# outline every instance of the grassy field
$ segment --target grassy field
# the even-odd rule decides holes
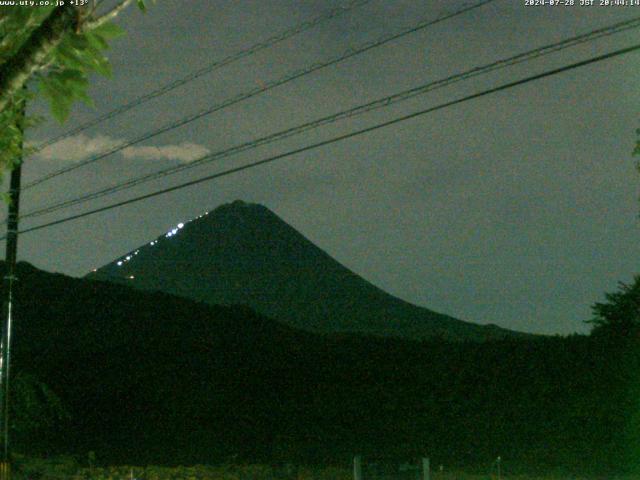
[[[301,467],[279,468],[263,465],[237,465],[180,467],[136,466],[116,466],[105,468],[94,468],[80,467],[73,459],[50,461],[33,459],[17,461],[14,472],[16,480],[352,480],[352,468],[327,467],[323,468]],[[514,475],[504,472],[499,478],[512,480],[640,480],[640,476],[626,476],[614,477],[610,476],[590,477],[563,475]],[[497,472],[471,473],[444,470],[431,472],[430,480],[498,480]]]

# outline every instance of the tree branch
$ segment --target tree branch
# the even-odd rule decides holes
[[[25,85],[30,76],[44,63],[47,57],[63,38],[66,33],[74,31],[77,26],[77,12],[74,6],[69,5],[55,8],[49,16],[44,20],[40,26],[33,31],[27,40],[14,55],[0,66],[0,112],[5,109],[13,96]]]
[[[91,30],[100,26],[107,22],[113,20],[114,18],[131,4],[133,0],[122,0],[120,3],[107,12],[96,18],[92,20],[85,22],[81,29],[85,30]]]

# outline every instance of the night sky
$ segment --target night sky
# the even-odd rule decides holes
[[[208,183],[20,237],[19,257],[46,270],[81,276],[209,209],[237,199],[264,204],[343,264],[381,288],[405,300],[468,321],[539,333],[585,332],[591,304],[637,273],[640,257],[638,179],[631,154],[639,126],[637,81],[640,53],[632,53],[472,101],[364,135]],[[640,7],[525,6],[525,0],[497,0],[485,6],[265,93],[25,192],[21,207],[23,212],[228,147],[415,86],[639,15]],[[160,0],[145,15],[132,7],[117,20],[129,34],[113,42],[110,56],[114,69],[113,79],[93,78],[94,109],[78,104],[65,127],[50,120],[28,133],[30,141],[44,140],[190,72],[342,4],[333,0],[294,0],[188,1]],[[472,3],[459,1],[373,0],[347,14],[178,89],[26,160],[24,175],[27,182],[105,148],[368,41]],[[430,93],[376,112],[345,121],[71,209],[22,223],[27,227],[259,159],[543,71],[637,43],[639,30],[632,30]],[[42,103],[32,109],[44,112]]]

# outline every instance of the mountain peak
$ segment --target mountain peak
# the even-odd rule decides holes
[[[249,208],[267,208],[255,203],[246,202],[240,199],[237,199],[232,202],[227,203],[221,205],[215,209],[215,211],[228,209],[243,210]]]
[[[435,336],[455,340],[481,340],[512,335],[516,333],[469,323],[403,301],[381,290],[345,267],[315,245],[265,206],[238,200],[219,206],[188,222],[180,223],[162,236],[90,274],[93,278],[125,283],[144,290],[157,290],[212,304],[233,305],[244,304],[264,315],[299,328],[315,332],[347,332],[424,339]]]
[[[215,217],[221,215],[230,215],[244,217],[244,216],[267,215],[276,218],[278,216],[269,209],[261,204],[247,202],[239,199],[232,202],[223,204],[208,212],[209,215],[213,215]]]

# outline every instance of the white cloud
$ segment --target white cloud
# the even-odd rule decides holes
[[[93,137],[89,137],[83,134],[67,138],[45,148],[35,155],[42,160],[55,161],[76,162],[88,157],[95,155],[120,145],[121,141],[104,135],[97,135]]]
[[[121,151],[124,158],[156,159],[177,160],[184,163],[189,163],[211,152],[204,146],[188,142],[184,142],[178,145],[152,146],[130,147]]]
[[[82,134],[64,139],[57,143],[47,147],[34,155],[38,158],[47,161],[58,161],[74,163],[117,147],[126,141],[99,134],[92,137]],[[191,162],[209,153],[209,149],[204,146],[188,142],[178,144],[158,146],[134,146],[125,148],[117,153],[126,159],[157,160],[175,160],[185,163]]]

